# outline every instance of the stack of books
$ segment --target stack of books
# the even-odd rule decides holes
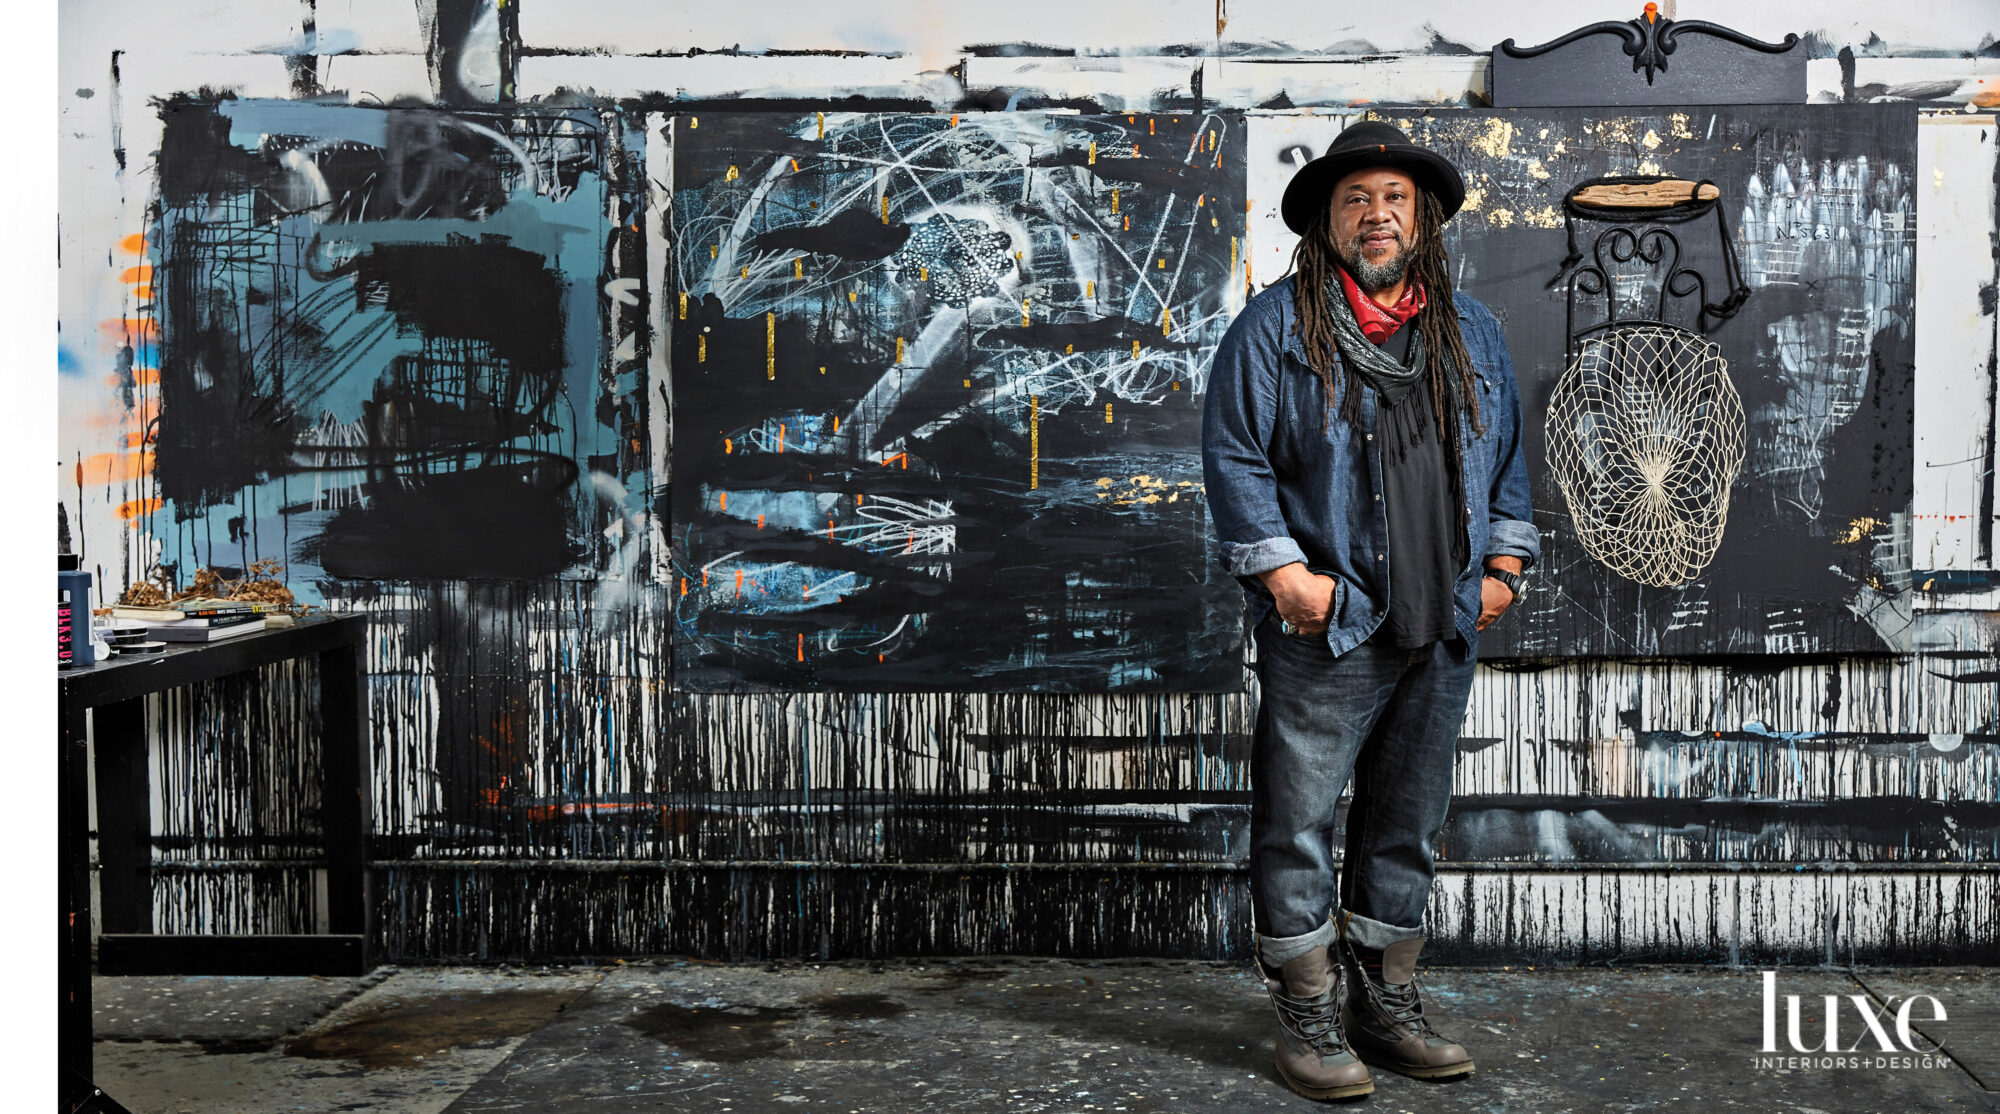
[[[145,621],[151,639],[166,642],[211,642],[264,630],[266,614],[274,610],[273,605],[234,600],[210,599],[183,599],[164,607],[145,607],[119,606],[112,610],[113,618]]]

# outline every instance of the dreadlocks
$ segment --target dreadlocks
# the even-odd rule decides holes
[[[1439,430],[1453,430],[1457,424],[1446,420],[1447,399],[1461,399],[1475,433],[1483,433],[1470,357],[1461,334],[1453,297],[1454,289],[1441,233],[1445,219],[1441,203],[1430,191],[1418,187],[1413,256],[1407,277],[1425,287],[1427,304],[1414,321],[1425,343],[1427,371],[1432,390],[1433,416]],[[1319,204],[1293,255],[1294,297],[1301,336],[1309,365],[1325,386],[1329,416],[1336,391],[1332,372],[1336,350],[1333,325],[1323,292],[1332,288],[1340,261],[1331,228],[1330,204]],[[1357,371],[1348,367],[1341,416],[1359,429],[1360,382]]]

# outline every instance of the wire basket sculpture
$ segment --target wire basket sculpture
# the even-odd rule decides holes
[[[1695,322],[1702,331],[1736,313],[1747,295],[1713,185],[1658,178],[1594,179],[1572,189],[1565,199],[1571,251],[1554,283],[1567,281],[1569,327],[1565,369],[1554,388],[1545,420],[1549,462],[1583,548],[1593,559],[1619,575],[1653,587],[1677,587],[1695,580],[1716,556],[1726,527],[1731,489],[1744,461],[1746,417],[1719,346],[1703,335],[1665,321],[1670,300],[1694,298]],[[1720,229],[1728,291],[1722,302],[1708,302],[1706,281],[1699,271],[1683,266],[1681,245],[1672,228],[1712,212]],[[1659,283],[1652,317],[1619,317],[1622,305],[1648,292],[1655,279]],[[1611,222],[1595,239],[1589,259],[1577,248],[1577,219]],[[1603,297],[1605,321],[1577,330],[1577,302]],[[1686,199],[1661,203],[1643,200],[1685,187]],[[1665,191],[1644,191],[1657,183],[1671,183]]]

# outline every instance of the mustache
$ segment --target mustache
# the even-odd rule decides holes
[[[1393,229],[1369,229],[1359,231],[1339,246],[1351,253],[1358,253],[1366,237],[1385,231],[1392,237],[1398,248],[1407,250],[1411,247],[1409,238],[1400,231]]]

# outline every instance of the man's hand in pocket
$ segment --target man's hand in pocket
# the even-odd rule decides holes
[[[1338,583],[1327,575],[1310,573],[1302,563],[1294,562],[1260,575],[1261,579],[1272,592],[1281,618],[1291,623],[1298,634],[1324,634],[1332,621]]]

